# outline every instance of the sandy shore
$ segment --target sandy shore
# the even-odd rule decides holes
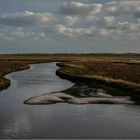
[[[42,95],[38,96],[36,96],[32,97],[25,101],[23,102],[26,104],[33,104],[31,105],[40,104],[51,104],[60,103],[64,102],[72,104],[135,104],[135,102],[131,100],[132,99],[128,97],[124,97],[112,96],[106,93],[101,89],[96,89],[88,87],[89,86],[83,83],[79,83],[77,84],[76,84],[70,88],[66,90],[62,91],[54,92],[50,93],[46,93]]]

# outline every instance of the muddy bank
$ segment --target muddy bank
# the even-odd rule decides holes
[[[31,105],[40,104],[51,104],[60,103],[64,102],[72,104],[135,104],[135,102],[130,99],[132,98],[127,97],[123,97],[113,96],[106,93],[105,92],[104,90],[100,89],[96,89],[88,87],[89,86],[83,83],[78,83],[76,84],[70,88],[66,90],[62,91],[54,92],[50,93],[46,93],[42,95],[38,96],[36,96],[32,97],[25,101],[23,102],[26,104],[33,104]]]
[[[63,79],[66,79],[74,82],[78,82],[81,81],[89,85],[90,87],[101,88],[107,91],[107,93],[108,93],[114,96],[129,96],[131,97],[138,102],[140,102],[140,88],[139,81],[137,81],[139,76],[139,70],[134,72],[133,73],[135,63],[134,62],[131,66],[126,63],[114,62],[116,63],[96,62],[98,63],[92,62],[87,63],[81,62],[72,62],[70,63],[57,63],[57,66],[61,67],[56,71],[56,75],[57,75]],[[114,66],[114,69],[112,69],[111,64]],[[102,75],[103,72],[104,74],[104,76],[100,76]],[[138,67],[139,67],[139,65],[135,65]],[[133,78],[133,82],[131,81]]]

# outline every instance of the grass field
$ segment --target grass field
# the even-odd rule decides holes
[[[2,90],[10,86],[10,81],[8,79],[4,78],[5,75],[12,72],[23,70],[29,68],[29,64],[40,63],[54,62],[57,61],[57,62],[64,61],[62,62],[68,61],[72,61],[78,59],[79,61],[80,57],[79,56],[77,57],[69,55],[70,56],[64,55],[49,55],[31,54],[27,55],[24,54],[20,55],[0,55],[0,90]]]
[[[60,65],[61,68],[57,71],[57,74],[61,77],[72,80],[81,80],[86,82],[92,86],[103,87],[105,87],[111,94],[124,95],[134,95],[134,97],[139,97],[140,95],[140,55],[136,54],[87,54],[89,55],[81,54],[30,54],[26,55],[24,54],[21,54],[17,55],[0,55],[0,90],[6,88],[10,85],[10,81],[3,77],[8,73],[9,73],[29,68],[29,64],[37,63],[56,62],[66,62]]]

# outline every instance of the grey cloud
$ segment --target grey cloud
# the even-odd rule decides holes
[[[123,30],[139,30],[140,23],[132,22],[125,21],[123,22],[119,21],[116,17],[112,16],[107,16],[109,17],[98,18],[96,21],[96,26],[97,26],[108,29],[115,29],[118,30],[116,29]]]
[[[140,31],[140,18],[138,18],[138,15],[136,20],[132,22],[125,20],[125,16],[122,22],[118,16],[114,16],[117,15],[127,13],[133,13],[133,15],[139,12],[140,7],[139,2],[135,1],[128,1],[124,0],[126,1],[116,1],[110,2],[103,4],[88,4],[80,2],[63,2],[60,7],[60,11],[64,14],[62,18],[58,18],[59,16],[57,13],[54,17],[54,15],[50,13],[44,12],[46,13],[37,13],[26,11],[22,12],[18,12],[6,14],[1,14],[0,17],[0,24],[19,27],[28,27],[32,26],[45,27],[43,28],[39,28],[39,30],[45,29],[42,31],[44,32],[37,33],[32,30],[34,29],[30,29],[33,31],[26,32],[22,30],[16,30],[15,32],[11,32],[10,35],[16,38],[33,37],[40,38],[44,38],[49,35],[56,35],[68,37],[80,37],[84,36],[85,38],[92,37],[111,37],[115,38],[123,36],[127,36],[127,34],[132,35],[132,34],[137,36]],[[103,13],[108,11],[109,15],[105,15],[99,16],[95,14],[99,12]],[[1,33],[0,37],[5,37]],[[87,24],[86,22],[91,22]],[[69,14],[71,15],[66,15]]]
[[[65,37],[73,37],[71,38],[75,37],[73,38],[84,37],[86,38],[91,37],[107,37],[111,36],[110,37],[114,34],[115,34],[115,31],[112,32],[112,31],[106,29],[100,28],[96,28],[95,26],[84,28],[74,28],[63,25],[62,25],[58,24],[60,25],[51,26],[48,31],[49,31],[54,34],[58,35],[60,38],[60,36]],[[118,31],[116,34],[116,36],[118,32],[119,33]]]
[[[138,0],[131,0],[133,1],[127,0],[122,0],[118,1],[108,2],[108,3],[104,5],[103,10],[104,11],[110,14],[116,15],[127,14],[140,15],[137,13],[140,13],[140,1]]]
[[[23,27],[31,26],[35,25],[46,26],[48,23],[49,22],[54,19],[53,15],[49,13],[36,13],[28,11],[25,11],[23,12],[9,13],[5,14],[1,14],[0,17],[0,24],[12,26],[16,26]]]
[[[64,18],[64,24],[70,26],[71,26],[78,22],[79,18],[80,17],[72,16],[67,16],[65,17]]]
[[[63,2],[60,7],[60,12],[64,14],[80,15],[84,15],[95,14],[100,12],[102,7],[102,4],[86,4],[86,3],[71,1],[73,2]]]
[[[23,38],[25,41],[30,40],[35,40],[42,39],[46,39],[46,36],[44,32],[37,32],[29,31],[25,31],[21,28],[17,28],[17,29],[14,30],[16,31],[8,32],[0,32],[0,40],[11,41],[18,40],[18,41],[22,40],[23,42]]]
[[[116,18],[113,16],[107,16],[109,17],[97,18],[96,21],[96,25],[99,26],[109,28],[116,28],[117,24],[118,26],[118,22],[117,18]]]
[[[139,24],[124,22],[116,22],[116,28],[114,25],[114,28],[108,28],[107,25],[103,25],[100,28],[94,25],[93,26],[85,27],[71,27],[64,25],[59,24],[51,26],[48,29],[47,27],[47,32],[53,34],[51,35],[56,35],[60,37],[66,37],[77,38],[82,37],[86,38],[97,37],[101,37],[118,38],[127,37],[131,37],[135,35],[137,36],[138,34],[140,25]]]

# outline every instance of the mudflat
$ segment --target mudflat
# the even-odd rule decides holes
[[[86,85],[83,83],[80,83],[76,84],[70,88],[66,90],[62,91],[55,92],[43,94],[44,95],[36,96],[32,97],[25,101],[23,102],[26,104],[34,105],[43,104],[51,104],[60,103],[64,102],[72,104],[135,104],[135,102],[130,99],[132,98],[126,97],[118,97],[112,96],[106,93],[102,90],[91,88],[90,88]]]
[[[94,88],[99,89],[97,88],[105,89],[109,95],[116,96],[130,96],[135,100],[139,100],[140,96],[140,55],[138,54],[83,54],[22,54],[16,55],[18,54],[13,54],[11,55],[0,55],[0,90],[4,89],[10,86],[10,81],[4,77],[7,74],[12,72],[21,70],[29,68],[29,64],[39,63],[58,62],[64,62],[57,65],[61,67],[57,70],[56,74],[62,78],[65,78],[75,82],[83,82],[89,86],[90,88]]]

